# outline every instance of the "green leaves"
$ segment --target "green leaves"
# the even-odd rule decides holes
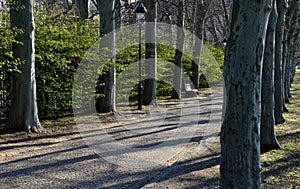
[[[19,73],[18,67],[21,63],[21,61],[20,60],[13,57],[12,48],[13,43],[20,43],[15,40],[16,36],[21,33],[21,31],[14,28],[11,28],[9,24],[9,17],[8,12],[4,11],[1,11],[0,14],[0,48],[0,91],[2,103],[2,106],[4,101],[6,109],[8,107],[10,103],[10,99],[11,95],[9,94],[10,90],[11,82],[10,77],[11,79],[11,73]],[[4,115],[1,109],[0,112],[0,118]]]
[[[84,54],[98,39],[97,32],[98,32],[97,23],[89,22],[84,22],[74,21],[71,16],[65,15],[58,17],[48,16],[41,14],[36,20],[36,41],[35,43],[36,53],[35,57],[36,61],[36,77],[37,85],[38,103],[39,109],[44,115],[58,110],[62,110],[71,106],[72,94],[72,86],[77,67]]]

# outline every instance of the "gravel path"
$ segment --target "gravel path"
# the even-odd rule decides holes
[[[6,189],[11,188],[101,188],[126,188],[130,189],[141,188],[217,188],[218,181],[217,176],[219,159],[218,134],[220,127],[222,92],[214,92],[213,95],[184,99],[180,103],[168,104],[158,104],[149,109],[146,114],[128,114],[122,112],[113,116],[116,120],[103,124],[102,120],[94,117],[90,119],[92,124],[88,123],[80,117],[77,122],[79,132],[75,132],[68,135],[54,135],[40,139],[40,143],[30,143],[34,138],[21,141],[0,141],[0,188]]]

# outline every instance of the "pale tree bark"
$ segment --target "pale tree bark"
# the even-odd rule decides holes
[[[78,17],[82,20],[85,20],[89,18],[89,0],[75,0],[75,3],[77,10],[76,12]]]
[[[144,0],[141,2],[143,2],[148,11],[145,16],[146,23],[145,32],[145,37],[146,41],[145,48],[145,55],[146,61],[145,59],[146,77],[147,78],[144,82],[143,104],[148,106],[151,102],[155,102],[156,98],[156,89],[157,67],[157,58],[156,37],[156,33],[157,11],[157,1],[155,0]],[[151,41],[153,43],[147,43]]]
[[[225,189],[259,189],[261,184],[260,179],[260,147],[259,130],[261,114],[260,102],[261,90],[261,79],[262,59],[264,51],[264,44],[268,19],[272,5],[272,0],[258,1],[241,0],[232,2],[232,6],[230,26],[230,31],[226,48],[224,74],[226,93],[226,109],[224,118],[221,129],[221,151],[220,174],[220,188]]]
[[[207,28],[203,31],[206,32],[208,30],[211,35],[210,41],[211,40],[215,43],[217,43],[219,40],[218,39],[217,26],[216,28],[215,18],[211,18],[207,20],[206,20],[205,24],[205,28]]]
[[[198,89],[199,87],[200,66],[200,58],[203,44],[204,34],[204,22],[208,8],[211,2],[210,0],[200,0],[196,2],[196,8],[194,22],[195,24],[194,29],[194,33],[199,40],[195,40],[193,51],[192,71],[192,77],[191,79],[195,88]]]
[[[115,60],[114,55],[116,50],[115,47],[115,33],[114,33],[112,38],[109,43],[109,45],[107,41],[103,44],[101,39],[100,42],[100,47],[103,49],[107,48],[109,52],[108,51],[108,56],[112,57],[112,59],[110,63],[108,72],[103,74],[102,75],[102,82],[103,80],[105,84],[103,89],[104,97],[102,98],[97,98],[96,101],[96,106],[97,112],[114,112],[116,109],[116,100],[115,102],[116,94],[116,79]],[[114,7],[114,1],[112,0],[99,0],[97,1],[100,17],[100,37],[103,37],[111,32],[115,32]]]
[[[226,32],[226,36],[225,34],[226,38],[229,32],[228,30],[229,28],[229,16],[227,11],[226,0],[221,0],[223,9],[224,10],[224,14],[226,26],[226,31],[225,29]]]
[[[24,64],[21,65],[19,69],[20,69],[21,73],[15,73],[13,76],[13,92],[12,105],[10,110],[9,117],[7,125],[7,129],[12,130],[24,130],[30,132],[39,132],[44,131],[40,123],[38,116],[37,100],[36,91],[35,68],[34,55],[35,51],[34,46],[34,29],[33,4],[33,0],[13,0],[11,5],[10,12],[10,16],[11,26],[21,29],[23,33],[17,36],[16,40],[21,42],[23,44],[13,44],[13,54],[15,58],[19,58]]]
[[[261,153],[264,153],[273,149],[280,149],[280,146],[277,141],[274,126],[275,126],[274,109],[275,105],[274,98],[274,74],[275,40],[275,34],[277,19],[277,14],[276,1],[274,1],[272,10],[270,16],[267,29],[266,41],[263,62],[262,80],[261,99],[262,97],[261,104],[261,114],[260,137],[260,145]]]
[[[177,9],[178,7],[177,16],[177,39],[176,43],[175,62],[175,66],[173,79],[173,83],[174,89],[172,94],[172,98],[177,99],[181,99],[182,97],[181,93],[182,91],[182,71],[183,67],[182,62],[183,51],[184,39],[184,29],[183,31],[184,25],[184,12],[183,14],[184,8],[184,0],[178,0],[177,3]]]
[[[277,20],[275,38],[275,58],[274,87],[275,85],[274,94],[275,107],[274,112],[275,120],[275,124],[280,124],[285,122],[285,120],[283,116],[283,84],[282,63],[282,54],[283,52],[282,45],[284,28],[285,24],[284,22],[285,16],[287,9],[287,1],[285,0],[276,0],[278,16]]]

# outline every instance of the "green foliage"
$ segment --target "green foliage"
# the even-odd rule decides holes
[[[201,53],[200,74],[200,80],[199,82],[200,88],[205,88],[212,87],[208,85],[212,85],[219,84],[222,80],[222,75],[224,64],[224,52],[223,48],[214,47],[213,45],[205,44],[203,48]],[[157,49],[158,55],[158,59],[163,59],[169,62],[174,63],[175,49],[162,45],[158,45]],[[183,54],[182,62],[183,66],[183,73],[191,78],[192,74],[191,66],[192,60],[192,55],[187,53]],[[163,74],[158,74],[158,78],[173,77],[170,69],[163,62],[163,67],[158,61],[158,70]],[[170,83],[166,83],[166,85],[159,85],[158,92],[160,94],[159,90],[165,91],[169,91],[171,95]]]
[[[79,21],[74,16],[66,14],[56,15],[51,12],[35,12],[35,54],[37,91],[39,112],[45,114],[63,109],[71,106],[73,82],[77,67],[87,50],[99,39],[98,34],[98,23],[87,21]],[[9,28],[9,21],[7,13],[1,12],[0,18],[1,22],[0,33],[0,69],[10,72],[18,71],[17,68],[20,62],[14,58],[11,50],[14,39],[21,31]],[[166,96],[171,95],[172,89],[172,82],[169,78],[173,78],[173,66],[175,54],[175,49],[167,46],[158,44],[157,48],[158,66],[157,96]],[[204,53],[200,60],[202,61],[200,82],[202,86],[206,86],[207,75],[220,75],[216,68],[223,68],[223,49],[213,47],[209,45],[208,49],[215,59],[217,63],[217,67],[211,66],[212,62],[208,58],[209,53]],[[117,76],[121,75],[130,66],[138,62],[138,44],[131,44],[133,45],[124,49],[117,50],[116,61],[116,66]],[[190,54],[183,54],[183,71],[186,75],[191,76],[191,66],[192,58]],[[130,85],[132,90],[130,98],[135,99],[137,92],[135,87],[137,83],[131,76],[124,82]],[[108,71],[109,65],[102,67],[99,73],[102,74]],[[0,92],[8,94],[8,90],[0,89]],[[221,78],[217,77],[211,81],[216,82]],[[145,46],[142,44],[142,52],[145,52]],[[138,67],[134,66],[135,72],[138,73]],[[96,97],[103,97],[103,94],[97,94]],[[3,80],[4,76],[0,74],[0,79]],[[145,59],[145,53],[141,59]],[[99,85],[104,86],[103,82]],[[122,95],[126,96],[125,91]],[[136,75],[133,76],[136,80]]]
[[[0,45],[1,43],[0,50],[0,69],[7,69],[5,70],[9,72],[18,71],[17,67],[20,63],[20,61],[13,58],[12,48],[12,44],[15,43],[19,43],[14,39],[21,31],[16,29],[9,26],[9,17],[7,12],[3,11],[1,12],[0,13]]]
[[[10,77],[11,73],[20,71],[17,69],[21,62],[17,59],[13,58],[12,48],[12,44],[15,43],[19,43],[13,39],[22,31],[16,29],[9,26],[9,16],[7,12],[6,11],[2,11],[1,13],[0,11],[0,26],[1,24],[0,31],[0,84],[1,106],[2,106],[0,112],[0,118],[4,116],[4,111],[7,111],[7,109],[11,102],[9,96],[11,95],[9,94],[10,88],[10,82],[11,84]]]
[[[221,69],[221,70],[223,74],[224,62],[224,48],[222,47],[214,47],[214,46],[210,44],[205,44],[209,47],[208,48],[218,64],[220,69]]]
[[[55,16],[46,16],[41,13],[35,13],[38,14],[36,21],[35,43],[36,53],[35,60],[36,58],[36,77],[37,83],[38,105],[40,112],[46,114],[50,111],[60,110],[66,107],[71,107],[72,90],[72,86],[76,69],[84,54],[91,46],[94,42],[98,40],[97,33],[98,29],[96,24],[91,22],[84,22],[74,21],[74,17],[67,15]]]
[[[207,45],[205,44],[202,49],[201,55],[200,68],[200,83],[199,81],[200,88],[207,88],[211,87],[215,85],[221,84],[223,75],[222,70],[223,70],[224,62],[224,56],[223,49],[213,47],[212,45]]]
[[[224,59],[224,53],[222,48],[216,48],[211,45],[204,45],[201,55],[200,87],[205,88],[212,87],[208,85],[214,85],[220,83],[222,80],[222,71]],[[165,45],[157,44],[157,71],[158,69],[157,78],[157,96],[171,96],[173,88],[172,85],[175,51],[176,50],[171,47]],[[138,48],[136,44],[132,46],[118,52],[116,62],[117,76],[121,74],[125,70],[133,63],[138,61]],[[127,76],[125,81],[118,81],[123,83],[117,83],[122,86],[119,90],[123,90],[122,92],[118,92],[123,97],[117,97],[122,101],[126,100],[126,94],[129,93],[130,95],[129,100],[133,101],[137,100],[137,80],[133,80],[136,79],[137,75],[133,76]],[[187,76],[191,77],[192,73],[191,67],[192,59],[191,54],[183,54],[183,71]],[[137,65],[130,68],[133,70],[133,74],[138,74],[138,69]],[[126,91],[125,82],[127,87],[132,87],[132,90],[130,92]],[[144,52],[144,45],[142,45],[143,49],[142,52]],[[143,58],[145,56],[143,53]]]
[[[200,88],[207,88],[217,84],[221,83],[222,79],[222,71],[224,63],[224,53],[222,48],[216,48],[211,45],[204,45],[201,55],[200,80]],[[172,86],[175,52],[174,48],[164,45],[158,44],[157,49],[157,71],[158,69],[157,78],[157,96],[171,96],[173,88]],[[121,51],[117,55],[117,62],[116,67],[117,71],[117,75],[120,75],[130,64],[138,61],[138,49],[136,45]],[[183,54],[183,70],[184,74],[191,78],[192,72],[191,67],[192,59],[191,54]],[[130,87],[134,86],[130,94],[130,101],[134,101],[137,100],[137,86],[131,78],[131,82],[128,76],[126,82]],[[125,91],[120,93],[123,94],[122,100],[126,100],[126,92]],[[134,73],[138,73],[138,68],[136,67],[130,69],[135,69]]]

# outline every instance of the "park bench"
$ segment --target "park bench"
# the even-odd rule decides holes
[[[192,89],[191,85],[189,84],[184,84],[185,90],[185,97],[197,97],[199,95],[199,91],[196,89]]]

